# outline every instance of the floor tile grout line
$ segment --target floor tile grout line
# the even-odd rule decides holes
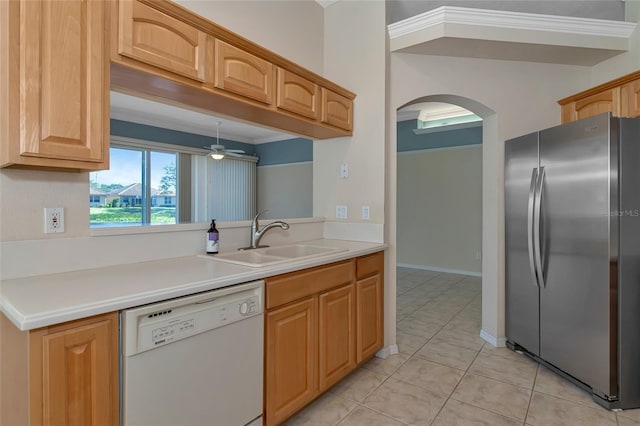
[[[469,364],[458,382],[451,392],[447,397],[444,403],[430,424],[433,424],[436,420],[458,387],[466,375],[468,370],[475,360],[486,343],[484,343],[477,352],[474,358]],[[443,328],[453,320],[459,313],[451,318],[443,327]],[[464,307],[468,306],[468,304]],[[473,302],[468,302],[471,303]]]
[[[529,411],[531,407],[531,403],[533,398],[535,388],[537,380],[538,380],[538,375],[540,371],[540,365],[538,364],[536,368],[536,373],[534,379],[533,384],[531,388],[531,392],[525,415],[524,422],[526,425],[528,419]]]

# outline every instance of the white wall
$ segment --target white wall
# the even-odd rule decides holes
[[[298,218],[311,217],[313,213],[313,162],[303,162],[266,166],[258,166],[257,171],[257,211],[269,210],[262,217],[266,219],[271,218]]]
[[[579,90],[585,90],[591,87],[636,71],[640,68],[640,29],[637,25],[635,30],[630,38],[629,51],[596,65],[592,69],[592,77],[589,84]],[[625,1],[625,20],[631,22],[636,22],[640,21],[640,1],[635,0]]]
[[[481,261],[475,257],[482,249],[482,145],[476,145],[449,149],[439,149],[398,153],[397,210],[397,262],[404,265],[429,269],[446,270],[477,274],[481,272]]]
[[[200,233],[206,230],[208,224],[202,224],[202,228],[186,232],[182,235],[167,233],[150,234],[143,237],[139,235],[123,235],[107,237],[92,237],[89,227],[89,179],[87,173],[0,169],[0,253],[1,257],[0,278],[4,278],[84,268],[194,254],[202,251]],[[324,54],[324,41],[323,37],[324,11],[314,0],[302,0],[294,2],[282,1],[178,1],[183,5],[245,37],[319,74],[323,74]],[[43,207],[65,207],[65,234],[43,234]],[[322,224],[314,224],[314,230],[308,233],[305,225],[293,226],[287,237],[271,236],[278,242],[322,237]],[[231,249],[245,245],[249,235],[248,224],[227,234],[227,246]]]
[[[308,69],[321,75],[323,71],[323,21],[324,13],[322,7],[313,0],[297,0],[293,1],[281,0],[217,0],[213,1],[191,0],[176,0],[179,4],[232,31]]]
[[[372,2],[340,1],[328,7],[325,12],[324,54],[324,73],[327,78],[358,94],[354,103],[354,129],[352,137],[314,142],[314,216],[326,217],[328,221],[325,231],[326,237],[382,242],[384,218],[385,74],[386,39],[385,10],[384,2]],[[348,219],[337,221],[335,217],[335,205],[344,205],[348,207]],[[349,178],[344,180],[339,177],[340,164],[344,162],[349,165]],[[370,220],[362,222],[360,212],[363,205],[370,206]]]
[[[324,237],[380,242],[385,241],[385,199],[387,87],[387,77],[386,62],[388,55],[385,19],[385,3],[381,1],[338,1],[325,9],[324,50],[324,76],[358,94],[354,104],[354,129],[352,137],[314,142],[313,201],[314,216],[327,217]],[[388,252],[385,257],[384,334],[386,348],[395,344],[395,257]],[[335,205],[346,205],[348,209],[348,220],[335,220]],[[340,165],[343,161],[349,165],[349,179],[339,178]],[[370,206],[370,220],[362,222],[360,213],[362,205]]]
[[[560,65],[428,56],[392,53],[390,61],[390,115],[394,118],[396,109],[418,98],[429,95],[452,95],[474,100],[496,113],[484,114],[482,168],[483,196],[483,259],[482,263],[483,281],[483,311],[482,325],[484,333],[494,339],[504,338],[504,217],[503,194],[504,140],[560,123],[560,109],[556,101],[573,93],[590,83],[590,69],[586,67]],[[389,161],[396,161],[395,147],[396,143],[395,132],[390,131]],[[392,173],[390,187],[393,192],[396,185],[396,177]],[[394,248],[397,242],[390,239],[390,243]]]

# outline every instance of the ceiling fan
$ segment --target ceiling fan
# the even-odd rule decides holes
[[[227,149],[219,143],[219,130],[221,122],[219,121],[217,122],[216,143],[203,148],[209,149],[211,152],[207,155],[209,155],[215,160],[221,160],[227,155],[233,157],[239,157],[246,153],[242,150],[234,149]]]

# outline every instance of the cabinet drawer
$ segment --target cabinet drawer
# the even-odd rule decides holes
[[[361,257],[357,259],[356,269],[357,279],[359,280],[368,276],[378,273],[382,272],[384,268],[384,252],[379,252],[373,254]]]
[[[224,42],[216,39],[215,44],[215,87],[270,105],[273,101],[274,66],[269,62]]]
[[[170,16],[156,9],[152,6],[138,1],[120,1],[119,6],[119,34],[118,41],[120,54],[160,68],[201,82],[205,82],[206,48],[207,35],[188,24]]]
[[[353,102],[349,99],[325,88],[322,88],[322,109],[321,122],[346,130],[351,131],[353,127]]]
[[[277,68],[277,107],[312,119],[317,119],[318,99],[318,85],[308,80],[282,68]]]
[[[265,279],[266,285],[266,308],[268,309],[285,304],[304,297],[321,292],[328,289],[353,282],[355,275],[355,264],[353,260],[343,262],[329,265],[324,265],[299,272],[295,272]]]

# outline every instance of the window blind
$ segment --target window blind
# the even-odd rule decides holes
[[[223,160],[208,160],[208,186],[209,190],[208,205],[208,210],[210,217],[222,221],[228,221],[251,220],[255,214],[257,197],[256,192],[256,162],[252,159],[248,160],[226,156]]]

